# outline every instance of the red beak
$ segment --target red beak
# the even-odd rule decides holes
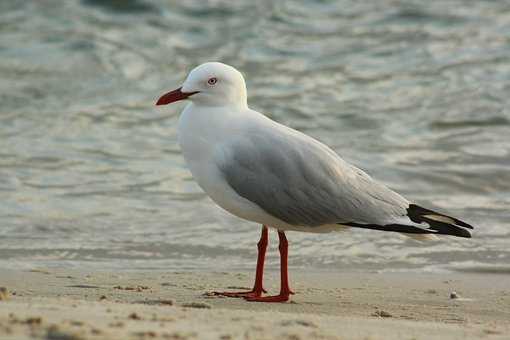
[[[194,94],[198,93],[200,91],[185,93],[181,91],[182,87],[175,90],[169,92],[160,97],[157,102],[156,105],[165,105],[178,101],[185,99]]]

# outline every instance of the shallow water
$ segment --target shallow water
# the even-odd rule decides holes
[[[397,235],[362,230],[324,235],[289,233],[292,267],[334,270],[353,269],[390,270],[455,270],[510,273],[510,57],[510,3],[503,1],[265,1],[53,1],[3,1],[0,7],[0,266],[30,268],[51,266],[132,269],[252,269],[255,260],[259,226],[235,218],[217,208],[191,179],[176,142],[176,123],[182,104],[155,109],[154,102],[162,92],[178,87],[189,69],[205,61],[220,60],[241,69],[247,79],[251,106],[276,120],[322,140],[347,159],[415,202],[461,217],[477,226],[473,240],[446,238],[441,242],[422,245]],[[269,265],[277,269],[278,257],[272,247]]]

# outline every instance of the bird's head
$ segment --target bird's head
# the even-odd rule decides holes
[[[217,62],[209,62],[198,66],[189,73],[185,81],[181,87],[165,94],[159,98],[156,105],[164,105],[185,99],[189,99],[195,104],[203,106],[228,106],[247,107],[247,97],[245,81],[241,73],[231,66]]]

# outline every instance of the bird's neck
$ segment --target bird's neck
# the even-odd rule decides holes
[[[202,105],[192,102],[186,106],[179,120],[179,134],[189,134],[193,136],[193,138],[208,137],[215,139],[215,137],[221,137],[222,131],[228,131],[229,128],[242,122],[244,116],[246,116],[249,109],[246,107],[230,105],[223,106],[209,105]]]
[[[226,111],[240,111],[247,110],[248,106],[246,98],[244,97],[240,99],[238,98],[228,100],[228,98],[206,98],[202,99],[198,97],[192,101],[193,107],[198,110],[217,110],[225,112]]]

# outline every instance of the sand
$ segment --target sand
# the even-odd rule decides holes
[[[51,339],[58,340],[87,339],[368,339],[510,339],[510,277],[505,275],[456,273],[452,274],[385,273],[337,273],[293,271],[291,279],[296,294],[290,303],[276,304],[253,303],[238,299],[203,296],[205,291],[246,288],[251,285],[252,273],[198,272],[88,272],[39,268],[27,271],[0,269],[0,286],[8,289],[0,298],[0,339]],[[266,287],[272,292],[278,292],[278,272],[267,272]],[[457,298],[450,298],[454,291]]]

